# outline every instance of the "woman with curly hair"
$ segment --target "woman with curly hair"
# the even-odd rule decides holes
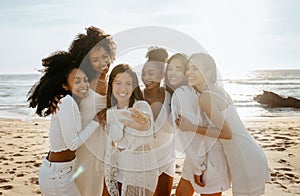
[[[173,178],[175,174],[175,152],[173,146],[173,135],[172,126],[168,119],[170,114],[171,109],[170,105],[171,97],[170,93],[167,91],[165,86],[161,84],[164,77],[165,64],[168,58],[168,54],[165,48],[158,47],[151,47],[148,51],[146,56],[147,60],[144,65],[142,70],[142,74],[141,78],[145,86],[144,93],[144,97],[145,99],[151,107],[154,118],[154,127],[155,135],[152,149],[155,153],[158,162],[159,176],[157,187],[154,195],[170,195],[172,188]]]
[[[75,155],[76,150],[89,138],[99,125],[98,122],[92,121],[82,129],[81,118],[78,105],[87,95],[89,85],[88,80],[86,75],[73,60],[69,52],[57,52],[44,59],[43,58],[44,73],[39,82],[32,87],[28,94],[29,107],[36,108],[36,113],[40,116],[47,116],[51,114],[50,105],[55,96],[62,95],[64,96],[58,104],[59,110],[54,114],[51,115],[49,138],[50,142],[50,151],[48,155],[44,160],[40,167],[39,178],[39,183],[41,190],[44,195],[64,195],[81,196],[80,192],[74,182],[73,176],[77,166],[77,158]]]
[[[90,85],[90,88],[88,92],[88,96],[81,102],[79,106],[82,118],[83,125],[88,124],[94,117],[97,113],[106,107],[107,76],[107,73],[112,62],[115,58],[115,44],[111,36],[107,34],[102,30],[96,27],[91,26],[91,27],[86,28],[86,33],[78,34],[71,44],[69,50],[76,62],[80,63],[80,68],[85,71],[88,77]],[[86,142],[76,152],[80,169],[76,177],[75,181],[80,191],[83,196],[97,195],[101,195],[103,187],[103,181],[104,177],[103,170],[104,146],[106,136],[101,126],[100,126]]]

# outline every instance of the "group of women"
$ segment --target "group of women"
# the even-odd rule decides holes
[[[50,150],[40,167],[39,182],[43,195],[134,195],[170,195],[173,185],[176,155],[183,153],[185,157],[182,172],[182,176],[176,189],[176,195],[192,195],[196,192],[202,195],[220,195],[232,186],[233,195],[262,195],[265,190],[265,184],[269,179],[269,171],[267,161],[263,152],[244,126],[229,96],[217,82],[217,69],[213,58],[205,53],[196,53],[189,57],[182,53],[177,53],[169,57],[167,50],[157,47],[149,48],[142,71],[141,78],[145,88],[141,89],[137,74],[129,64],[116,64],[108,76],[110,66],[115,58],[115,44],[111,37],[98,28],[89,26],[86,33],[77,35],[67,51],[57,51],[41,61],[44,68],[42,77],[31,89],[28,94],[28,101],[31,107],[36,108],[36,113],[41,116],[51,115],[50,132],[49,130]]]

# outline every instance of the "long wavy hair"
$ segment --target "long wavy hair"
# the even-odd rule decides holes
[[[92,26],[87,28],[86,29],[86,34],[80,33],[82,34],[78,34],[71,44],[69,48],[69,51],[72,55],[76,62],[81,63],[81,64],[80,68],[86,73],[89,80],[90,81],[95,78],[97,73],[95,72],[89,59],[89,54],[90,52],[93,48],[98,49],[102,48],[109,54],[111,61],[115,60],[116,52],[116,45],[113,40],[110,34],[105,34],[104,31],[96,27]]]
[[[79,68],[79,66],[74,60],[69,52],[61,51],[57,51],[46,58],[42,59],[42,64],[45,68],[41,71],[43,75],[38,82],[34,85],[32,87],[29,91],[27,97],[27,102],[29,102],[29,107],[36,108],[36,113],[40,116],[47,116],[51,114],[50,107],[51,103],[54,99],[55,96],[71,94],[71,92],[66,90],[62,87],[63,84],[68,85],[67,80],[68,76],[73,69]]]
[[[144,100],[142,92],[139,86],[139,83],[137,75],[135,71],[127,64],[120,64],[113,68],[113,69],[110,74],[109,79],[107,93],[107,108],[110,108],[114,106],[118,103],[116,98],[115,97],[112,92],[112,89],[114,80],[119,73],[125,73],[129,74],[132,78],[133,83],[132,84],[134,89],[130,98],[128,107],[132,107],[135,101],[138,100]]]

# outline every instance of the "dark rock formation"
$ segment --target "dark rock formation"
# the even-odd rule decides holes
[[[256,101],[259,103],[264,104],[270,107],[285,107],[300,108],[300,100],[292,97],[283,97],[273,92],[269,91],[263,91],[263,94],[255,96],[254,99]]]

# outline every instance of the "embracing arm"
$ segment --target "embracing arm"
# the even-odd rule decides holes
[[[63,138],[67,147],[71,150],[73,151],[80,147],[90,136],[96,129],[99,125],[96,121],[92,121],[83,129],[82,130],[81,120],[81,116],[77,105],[75,101],[69,96],[61,100],[62,104],[61,103],[60,109],[57,113],[57,118],[58,116],[59,123]]]
[[[208,136],[223,139],[231,139],[232,137],[232,132],[225,117],[227,115],[222,111],[226,109],[228,106],[224,99],[222,99],[218,96],[209,92],[204,92],[198,99],[200,107],[210,121],[211,122],[209,127],[204,130],[203,128],[198,131],[200,134],[205,134]]]
[[[176,124],[179,128],[181,131],[192,132],[196,132],[197,134],[204,135],[210,137],[221,139],[231,139],[231,134],[230,134],[227,132],[222,131],[219,129],[215,127],[210,125],[207,127],[202,126],[198,126],[193,124],[186,118],[180,115],[179,115],[175,122],[176,122]]]

